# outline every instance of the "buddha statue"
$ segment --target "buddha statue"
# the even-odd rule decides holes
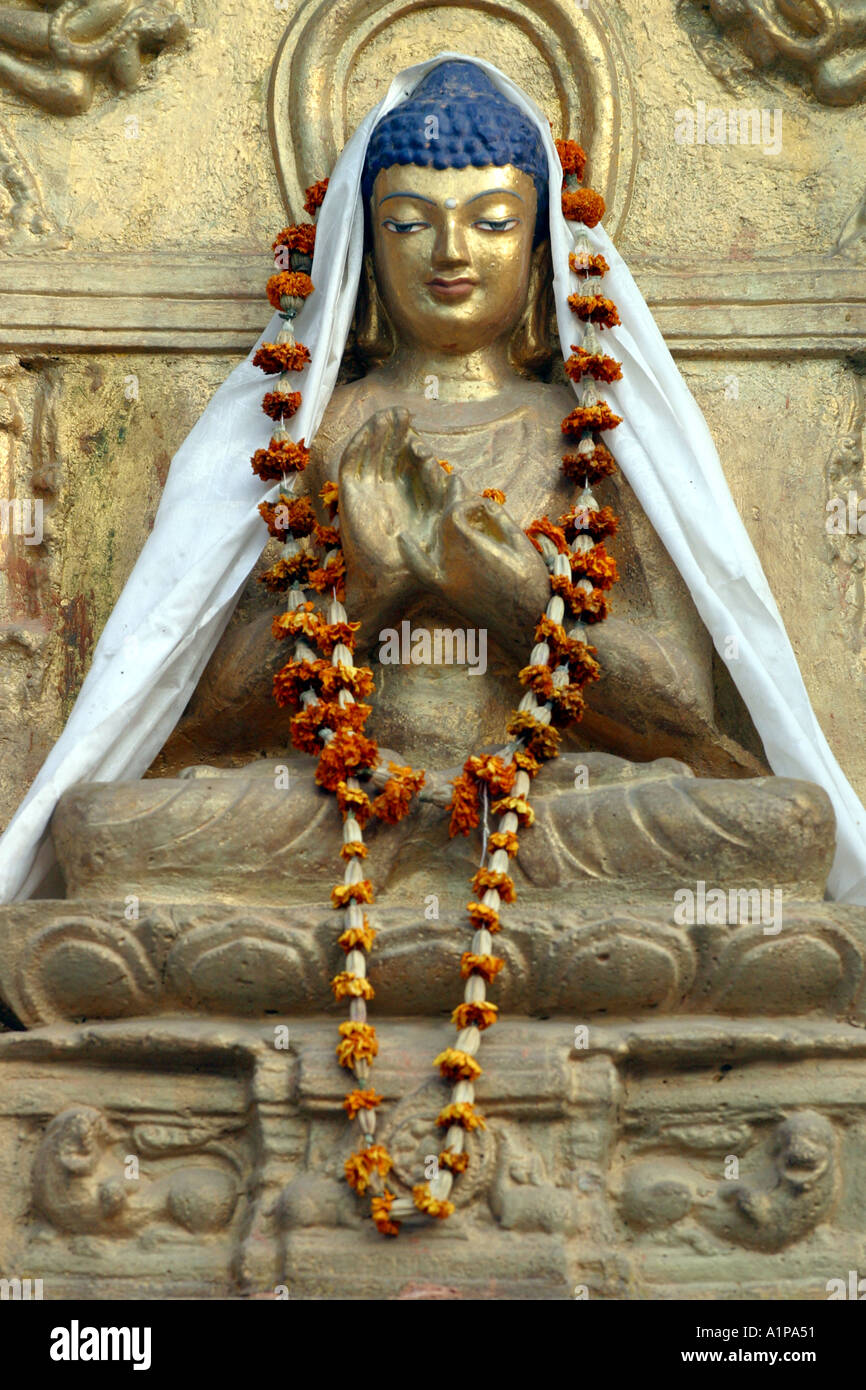
[[[380,1232],[459,1207],[459,1239],[427,1224],[425,1294],[572,1297],[576,1287],[613,1297],[789,1279],[799,1298],[803,1242],[821,1265],[827,1240],[852,1251],[838,1118],[857,1108],[847,1069],[863,1066],[863,909],[823,900],[836,840],[833,803],[822,785],[773,774],[754,721],[702,621],[694,596],[629,480],[606,466],[592,480],[560,468],[565,418],[576,399],[554,337],[554,314],[564,343],[561,283],[557,282],[550,168],[536,122],[506,96],[485,66],[465,60],[435,61],[395,99],[340,164],[360,159],[365,240],[349,342],[327,336],[340,308],[328,285],[353,279],[317,243],[311,278],[325,307],[311,339],[328,360],[342,358],[338,384],[303,376],[311,397],[328,396],[321,419],[311,412],[309,456],[293,497],[306,497],[345,558],[345,596],[321,586],[317,609],[328,624],[354,622],[354,664],[373,674],[366,731],[379,745],[365,788],[387,786],[391,765],[424,770],[425,781],[398,823],[363,826],[370,876],[376,883],[369,982],[354,960],[370,924],[345,908],[345,976],[328,895],[342,854],[348,874],[359,843],[288,732],[292,713],[274,701],[287,644],[273,641],[273,585],[258,582],[294,552],[274,537],[243,589],[228,625],[186,685],[191,698],[144,777],[82,777],[61,794],[50,826],[66,893],[5,908],[0,916],[0,996],[9,1016],[29,1033],[0,1045],[0,1067],[20,1076],[29,1147],[30,1197],[16,1198],[15,1268],[35,1268],[44,1244],[63,1278],[69,1233],[86,1235],[106,1271],[121,1247],[124,1263],[164,1289],[165,1250],[170,1267],[212,1291],[391,1297],[415,1276],[403,1253],[378,1258],[380,1238],[341,1178],[362,1191],[366,1152],[393,1164],[371,1215]],[[516,706],[539,710],[520,674],[539,662],[538,619],[553,618],[564,556],[552,539],[576,498],[586,512],[618,516],[609,544],[619,572],[609,617],[576,623],[568,640],[587,649],[600,674],[534,781],[510,870],[518,900],[477,904],[469,953],[466,880],[483,863],[494,808],[483,803],[480,835],[452,836],[449,811],[467,754],[505,761],[521,749],[508,718]],[[384,1098],[353,1090],[335,1061],[334,979],[375,984],[375,1017],[385,1021],[374,1079]],[[372,1059],[343,1053],[364,1033],[371,990],[351,994],[335,1055],[362,1087]],[[735,917],[703,910],[713,894],[779,895],[780,915]],[[497,1006],[479,1097],[492,1126],[473,1125],[475,1053]],[[463,975],[457,1040],[430,1068]],[[117,1174],[132,1154],[149,1181],[132,1200]],[[153,667],[154,700],[173,678],[171,640]],[[647,337],[627,343],[625,370],[648,371]],[[208,590],[197,610],[210,631],[220,616]],[[122,621],[111,637],[118,662],[128,661]],[[449,1119],[436,1173],[431,1135]],[[44,1099],[41,1127],[32,1122],[37,1077]],[[342,215],[332,175],[331,239]],[[357,1125],[370,1149],[351,1152],[349,1131]],[[580,444],[609,457],[596,429]],[[303,595],[288,589],[286,615],[301,611]],[[443,1076],[454,1083],[452,1104],[441,1110]],[[678,915],[684,889],[701,910]]]
[[[535,516],[560,517],[574,500],[574,485],[557,466],[573,389],[553,368],[550,247],[545,231],[547,173],[510,163],[450,162],[435,154],[491,94],[476,68],[460,63],[440,66],[413,100],[443,122],[440,140],[408,150],[375,136],[364,175],[368,242],[350,353],[356,375],[335,389],[314,439],[305,481],[314,500],[328,478],[338,481],[349,615],[360,620],[356,656],[376,673],[369,731],[391,760],[426,770],[421,801],[407,821],[376,840],[384,900],[412,902],[427,879],[432,840],[440,867],[436,892],[458,905],[465,880],[465,851],[447,844],[449,786],[470,751],[502,749],[507,718],[521,694],[517,680],[548,593],[548,568],[524,529]],[[608,477],[596,486],[598,505],[611,506],[621,520],[614,548],[621,576],[611,616],[591,630],[602,677],[590,688],[585,718],[568,731],[561,755],[534,785],[540,829],[520,847],[516,870],[530,881],[563,890],[586,882],[605,893],[628,886],[664,892],[686,881],[776,886],[804,897],[821,897],[833,850],[833,814],[825,792],[808,783],[770,777],[759,738],[675,567],[624,479]],[[263,781],[285,765],[292,793],[275,799],[266,819],[280,828],[280,901],[306,901],[321,888],[322,867],[339,848],[340,821],[318,818],[328,800],[305,757],[288,747],[286,714],[272,700],[273,675],[286,656],[270,638],[274,604],[253,577],[176,731],[157,760],[153,773],[207,784],[172,793],[166,819],[154,812],[166,789],[146,779],[137,789],[143,821],[123,819],[131,838],[117,844],[106,830],[112,799],[137,797],[130,788],[68,793],[53,822],[64,868],[77,893],[114,871],[126,881],[135,837],[148,840],[148,893],[200,869],[196,819],[211,827],[215,779]],[[484,666],[411,659],[407,635],[417,651],[456,631],[484,639]],[[246,820],[231,833],[232,863],[248,837]],[[389,631],[402,636],[400,661],[386,647]],[[109,836],[94,861],[92,834]],[[316,821],[316,853],[308,854],[310,822]],[[505,494],[504,503],[483,495],[493,487]]]

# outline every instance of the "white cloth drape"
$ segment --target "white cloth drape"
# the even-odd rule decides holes
[[[25,898],[35,893],[54,860],[47,826],[60,795],[76,782],[133,779],[142,776],[177,722],[261,552],[264,536],[257,505],[266,494],[249,468],[249,455],[268,441],[269,425],[260,408],[265,382],[250,355],[223,384],[173,459],[153,530],[101,636],[69,721],[0,842],[0,902]],[[607,350],[623,362],[623,379],[603,389],[622,422],[613,441],[617,461],[692,594],[694,602],[752,715],[774,772],[819,783],[830,794],[837,818],[837,850],[829,885],[834,898],[866,904],[866,815],[818,726],[772,594],[731,496],[705,421],[669,353],[641,295],[606,233],[599,227],[586,234],[611,265],[603,289],[617,304],[623,326],[603,332]],[[558,207],[561,171],[547,120],[527,96],[491,64],[448,51],[397,75],[383,101],[361,122],[331,173],[329,189],[319,215],[312,277],[316,288],[298,318],[299,335],[311,350],[312,362],[299,381],[304,401],[293,421],[295,438],[313,438],[333,390],[354,307],[363,254],[360,178],[369,135],[379,117],[403,99],[436,64],[448,58],[479,62],[497,86],[536,123],[549,158],[551,244],[560,341],[568,356],[577,323],[567,305],[572,230]],[[280,322],[275,317],[260,341],[271,340]]]

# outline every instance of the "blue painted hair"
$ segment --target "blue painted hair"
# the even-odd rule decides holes
[[[537,193],[536,242],[547,233],[548,163],[536,125],[496,88],[484,70],[469,61],[451,60],[438,65],[422,80],[408,98],[383,116],[370,137],[362,179],[364,207],[368,209],[374,181],[379,171],[397,164],[448,169],[512,165],[533,177]],[[436,117],[436,125],[431,129],[430,117]]]

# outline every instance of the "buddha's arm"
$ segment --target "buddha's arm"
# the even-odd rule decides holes
[[[631,621],[613,616],[589,630],[602,670],[602,678],[587,690],[586,730],[598,745],[634,757],[677,756],[709,775],[758,775],[767,770],[760,761],[718,730],[710,649],[695,650],[677,640],[650,611]],[[438,593],[472,625],[485,627],[520,667],[528,663],[535,627],[550,597],[547,567],[524,532],[504,507],[489,499],[467,496],[457,478],[448,481],[441,515],[422,543],[410,532],[400,537],[400,549],[427,590]]]

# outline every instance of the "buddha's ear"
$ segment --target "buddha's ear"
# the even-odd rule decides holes
[[[552,267],[549,242],[545,237],[533,250],[530,265],[526,300],[523,313],[512,333],[508,349],[509,361],[514,370],[525,376],[540,376],[546,373],[555,359],[551,339],[551,322],[554,308],[552,278]]]
[[[390,358],[397,346],[397,335],[380,294],[376,278],[372,250],[367,250],[364,255],[352,329],[353,345],[356,355],[367,369],[382,364]]]

